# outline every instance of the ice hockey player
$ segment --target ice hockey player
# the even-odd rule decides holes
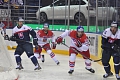
[[[10,38],[11,41],[16,41],[17,45],[18,44],[14,54],[15,56],[16,61],[17,65],[16,69],[20,69],[19,70],[23,69],[23,67],[21,61],[21,56],[23,53],[25,51],[28,57],[29,58],[30,58],[32,62],[35,66],[35,69],[33,70],[40,70],[41,68],[38,62],[36,57],[34,55],[33,51],[33,47],[32,43],[29,43],[30,39],[30,34],[33,38],[33,43],[35,46],[38,45],[37,40],[39,39],[37,39],[35,31],[28,26],[27,25],[23,25],[24,20],[21,18],[19,18],[18,21],[18,25],[14,27],[12,33],[13,33],[11,37]]]
[[[55,62],[58,66],[60,63],[56,58],[55,54],[52,52],[51,48],[54,49],[56,48],[55,37],[54,33],[50,30],[49,29],[49,24],[48,23],[44,23],[43,28],[42,30],[38,30],[37,35],[39,48],[37,49],[35,49],[34,55],[38,58],[39,57],[43,58],[42,59],[42,62],[44,62],[44,57],[43,56],[41,57],[41,54],[42,48],[46,51]],[[50,47],[50,43],[49,43],[52,39],[52,47]]]
[[[75,30],[71,31],[67,30],[58,37],[57,37],[56,41],[59,45],[61,43],[64,37],[69,36],[71,38],[71,42],[69,50],[69,61],[70,71],[69,69],[68,73],[71,74],[74,72],[74,68],[75,64],[76,55],[78,55],[77,51],[78,52],[79,52],[89,58],[90,58],[89,45],[89,41],[85,33],[84,34],[84,30],[83,26],[79,26],[78,25],[77,30]],[[84,68],[92,73],[96,73],[95,72],[91,67],[91,61],[90,60],[85,58],[86,57],[82,57],[85,59],[85,65],[87,66]]]
[[[6,34],[6,30],[4,28],[5,25],[1,18],[0,19],[0,31],[3,36],[7,35]],[[3,33],[4,33],[4,34],[3,35]]]
[[[111,56],[113,56],[114,67],[117,80],[120,80],[119,72],[120,66],[120,49],[119,51],[120,43],[120,30],[118,28],[118,23],[114,22],[112,22],[111,25],[111,27],[104,30],[103,34],[102,35],[102,46],[101,46],[103,50],[102,57],[102,63],[104,67],[104,69],[106,73],[106,74],[103,75],[104,78],[106,78],[113,75],[113,73],[111,71],[111,67],[109,63]],[[117,44],[118,47],[116,47]]]

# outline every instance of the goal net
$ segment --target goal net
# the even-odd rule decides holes
[[[6,44],[1,34],[0,35],[0,80],[17,80],[18,79],[18,75],[16,70],[12,62],[9,52],[8,52]]]

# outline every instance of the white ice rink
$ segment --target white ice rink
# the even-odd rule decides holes
[[[75,70],[73,74],[71,75],[68,74],[69,66],[68,61],[69,63],[69,56],[64,55],[60,55],[56,54],[57,59],[60,61],[60,65],[56,65],[53,60],[52,60],[48,54],[44,53],[45,57],[45,61],[43,64],[40,59],[39,62],[42,68],[40,71],[34,71],[34,66],[29,58],[28,59],[25,53],[22,55],[22,63],[24,68],[23,70],[19,70],[18,72],[19,76],[19,79],[18,80],[115,80],[117,79],[113,76],[109,78],[105,79],[103,79],[102,75],[104,74],[104,71],[102,66],[97,63],[93,62],[95,63],[92,63],[92,67],[94,68],[96,72],[94,73],[95,74],[91,73],[85,69],[84,60],[78,57],[77,56]],[[13,56],[14,52],[15,51],[9,51],[13,61],[16,67],[15,61],[14,54]]]

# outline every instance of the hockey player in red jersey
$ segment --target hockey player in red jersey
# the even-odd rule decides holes
[[[43,63],[44,61],[44,57],[45,56],[41,55],[42,48],[46,51],[55,62],[58,66],[60,62],[57,60],[55,55],[52,51],[51,49],[52,48],[53,49],[57,48],[56,47],[55,41],[55,37],[52,31],[50,30],[49,29],[49,25],[50,24],[46,23],[43,25],[43,29],[38,31],[37,34],[39,48],[37,50],[36,48],[34,54],[37,58],[41,58],[42,60]],[[49,42],[51,41],[52,39],[52,47],[51,47],[50,46]],[[42,56],[43,57],[41,57],[41,56]]]
[[[78,53],[75,51],[77,51],[89,58],[90,58],[89,45],[89,41],[85,33],[84,32],[84,28],[82,26],[78,26],[77,29],[77,31],[73,31],[75,30],[71,31],[67,30],[58,37],[57,37],[56,41],[59,45],[61,43],[64,37],[69,36],[71,39],[71,44],[69,50],[69,62],[70,70],[67,72],[70,74],[72,74],[74,71],[75,62],[76,56]],[[85,58],[86,57],[82,57],[85,59],[85,63],[86,67],[85,68],[92,73],[96,73],[95,72],[91,67],[91,61],[90,60]]]

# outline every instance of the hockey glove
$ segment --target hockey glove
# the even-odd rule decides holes
[[[52,42],[51,47],[52,49],[56,49],[56,45],[58,45],[54,42]]]
[[[35,46],[35,51],[33,52],[37,53],[41,53],[42,51],[42,47],[38,45]]]
[[[4,38],[4,40],[10,40],[8,35],[5,35]]]
[[[78,47],[81,47],[82,45],[82,43],[78,40],[74,39],[76,40],[73,40],[75,45]]]
[[[16,41],[16,37],[14,36],[10,36],[10,40],[12,41]]]
[[[111,44],[111,47],[114,51],[119,52],[120,52],[120,47],[119,46],[115,44]]]
[[[62,43],[63,38],[60,36],[56,38],[57,45],[58,44]]]
[[[35,49],[38,50],[39,49],[39,45],[35,45]]]
[[[38,45],[38,41],[37,43],[38,39],[36,38],[34,38],[33,41],[33,45]]]

